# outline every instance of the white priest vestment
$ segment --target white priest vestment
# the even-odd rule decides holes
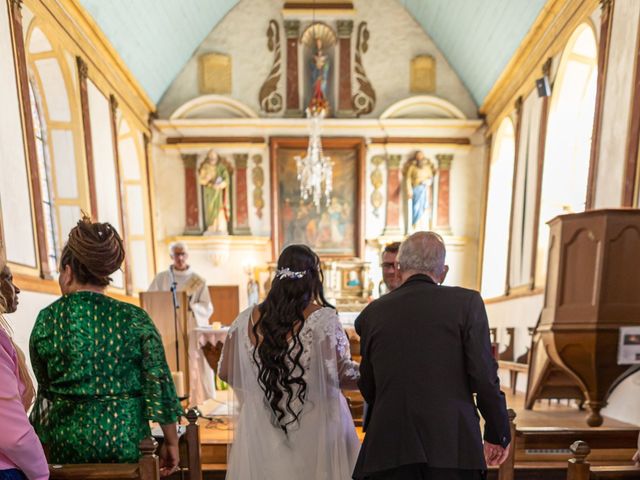
[[[209,326],[209,319],[214,310],[205,280],[188,267],[185,271],[181,271],[171,268],[156,275],[148,291],[170,291],[172,283],[176,281],[177,291],[187,292],[191,313],[188,318],[188,345],[190,397],[189,402],[190,406],[201,405],[207,400],[215,397],[214,374],[208,363],[198,342],[198,336],[195,327]]]

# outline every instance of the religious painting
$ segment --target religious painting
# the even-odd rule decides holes
[[[275,208],[273,219],[274,245],[274,257],[285,247],[291,244],[307,244],[322,257],[357,257],[361,254],[362,228],[363,162],[364,145],[361,139],[353,139],[347,138],[322,140],[324,155],[330,157],[332,168],[332,190],[328,198],[323,195],[317,207],[311,197],[304,200],[297,175],[296,156],[304,157],[306,153],[307,138],[285,139],[273,138],[271,146],[273,204]]]

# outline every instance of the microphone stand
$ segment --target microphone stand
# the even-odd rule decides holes
[[[176,367],[176,371],[180,371],[179,350],[179,341],[178,332],[179,328],[178,323],[178,314],[179,304],[177,298],[177,283],[175,280],[173,269],[173,265],[170,268],[172,280],[171,288],[170,288],[172,295],[174,315],[174,322],[175,344]]]

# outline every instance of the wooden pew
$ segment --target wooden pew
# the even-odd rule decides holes
[[[160,480],[159,458],[155,453],[158,443],[152,438],[146,438],[140,442],[139,448],[141,455],[138,464],[112,464],[108,463],[94,464],[76,464],[50,465],[50,480],[122,480],[128,479],[137,480]]]
[[[198,422],[199,412],[193,408],[188,410],[186,417],[189,423],[187,427],[184,435],[182,435],[179,441],[179,453],[180,457],[179,470],[179,475],[181,479],[186,477],[183,475],[186,471],[188,480],[202,480],[201,449],[200,432]]]
[[[591,447],[599,450],[601,456],[603,450],[609,452],[608,457],[613,463],[620,462],[620,454],[610,455],[614,451],[623,452],[635,450],[638,434],[637,430],[621,430],[612,432],[605,429],[591,429],[585,432],[569,428],[549,428],[526,430],[520,430],[516,429],[515,414],[510,408],[509,416],[512,439],[509,455],[506,461],[499,467],[497,479],[502,480],[513,480],[518,478],[518,471],[520,475],[537,471],[542,479],[560,473],[564,479],[563,471],[567,466],[567,459],[574,470],[579,471],[584,468],[581,463],[591,451],[591,448],[585,449],[586,442],[577,440],[583,435],[588,435]],[[523,459],[523,453],[537,450],[547,450],[568,451],[568,458],[564,457],[561,461],[538,460],[528,461]],[[615,477],[597,476],[614,471],[619,472],[625,468],[617,465],[604,467],[600,466],[591,466],[593,476],[585,478],[591,479],[640,478],[640,470],[631,470],[637,477]],[[601,458],[598,463],[610,462]],[[629,453],[629,466],[632,454]],[[579,477],[571,480],[583,480]],[[572,446],[567,449],[568,444]]]
[[[513,395],[516,395],[517,378],[519,373],[528,373],[529,366],[527,364],[523,364],[516,362],[503,360],[499,360],[498,363],[499,368],[508,371],[510,375],[510,388]]]
[[[588,444],[583,441],[576,441],[569,447],[573,457],[569,459],[567,467],[567,480],[605,480],[640,479],[640,467],[632,465],[604,466],[592,466],[586,459],[591,450]]]

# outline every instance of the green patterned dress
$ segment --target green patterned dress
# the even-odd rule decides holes
[[[40,312],[30,338],[30,351],[32,364],[38,383],[38,392],[31,418],[37,433],[49,449],[50,463],[138,462],[138,445],[141,439],[150,435],[149,419],[164,424],[175,422],[182,411],[177,397],[165,356],[161,338],[147,312],[133,305],[124,303],[98,293],[83,291],[64,296]]]

